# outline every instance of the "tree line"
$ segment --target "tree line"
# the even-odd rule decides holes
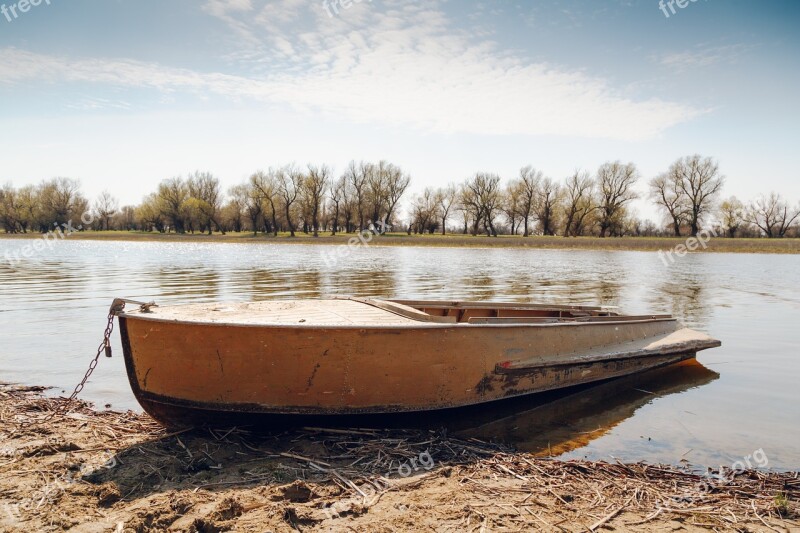
[[[647,195],[663,216],[661,223],[639,219],[630,204],[641,195],[635,190],[642,177],[635,164],[615,161],[602,164],[596,171],[578,170],[562,180],[556,180],[530,165],[522,168],[516,177],[503,181],[497,173],[479,172],[462,181],[442,187],[426,187],[401,206],[412,179],[400,167],[388,162],[351,162],[338,177],[328,165],[287,165],[257,172],[224,192],[219,178],[206,171],[165,179],[137,205],[121,206],[107,190],[91,201],[82,194],[77,179],[55,178],[17,189],[10,184],[0,187],[0,226],[7,233],[45,232],[71,221],[84,220],[84,229],[187,233],[244,232],[277,236],[282,231],[294,237],[298,232],[313,235],[367,231],[375,225],[388,226],[411,235],[454,232],[472,235],[561,235],[567,237],[673,236],[694,235],[709,224],[726,237],[799,237],[800,205],[793,206],[778,193],[763,195],[746,203],[734,197],[721,199],[725,179],[714,159],[695,155],[677,159],[667,170],[647,181]]]

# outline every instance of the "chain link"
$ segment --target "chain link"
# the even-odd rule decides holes
[[[149,308],[156,305],[154,302],[147,303],[123,299],[115,299],[110,308],[102,341],[98,348],[95,356],[91,362],[83,378],[66,400],[42,420],[34,421],[21,424],[22,427],[31,426],[45,423],[58,416],[62,416],[68,412],[73,402],[82,391],[98,364],[100,356],[104,354],[108,357],[112,357],[112,352],[110,339],[114,329],[114,318],[124,310],[126,302],[139,305],[142,312],[149,312]]]
[[[113,332],[114,326],[114,319],[116,315],[113,307],[108,316],[108,320],[103,339],[94,358],[90,363],[88,369],[80,383],[76,386],[73,392],[67,400],[66,404],[67,408],[71,402],[77,398],[84,388],[86,383],[94,371],[98,364],[100,355],[105,353],[107,357],[111,356],[110,338]]]
[[[107,357],[111,356],[110,338],[113,332],[114,326],[114,319],[117,313],[121,311],[124,307],[124,302],[119,302],[115,300],[109,312],[107,319],[107,325],[104,332],[103,340],[100,345],[83,378],[75,388],[70,396],[53,411],[43,419],[25,425],[36,425],[48,422],[58,416],[62,416],[68,412],[73,402],[82,391],[97,366],[99,362],[100,355],[105,353]]]

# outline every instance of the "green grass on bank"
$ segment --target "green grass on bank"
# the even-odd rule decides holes
[[[687,243],[688,237],[674,238],[640,237],[606,238],[590,237],[569,238],[536,236],[528,237],[505,235],[491,238],[484,235],[476,236],[457,234],[439,235],[408,235],[404,233],[388,233],[381,236],[374,236],[369,244],[381,246],[491,247],[559,249],[627,250],[642,251],[672,250]],[[352,240],[359,243],[357,234],[339,234],[332,236],[327,232],[316,238],[309,234],[297,233],[295,238],[291,238],[288,233],[282,233],[277,236],[259,234],[255,236],[250,232],[219,234],[167,234],[140,232],[110,231],[89,231],[70,234],[66,239],[74,240],[138,241],[145,242],[220,242],[284,244],[337,244],[344,245]],[[731,239],[711,236],[705,251],[733,253],[771,253],[800,254],[800,239]],[[32,239],[41,238],[40,234],[33,233],[10,235],[0,233],[0,238],[13,239]],[[704,251],[703,247],[698,245],[697,251]]]

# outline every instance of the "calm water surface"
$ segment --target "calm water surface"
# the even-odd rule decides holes
[[[531,452],[571,457],[676,463],[684,460],[696,465],[728,465],[762,448],[769,459],[769,468],[800,469],[800,257],[772,255],[693,254],[665,267],[655,253],[631,252],[369,247],[355,248],[334,266],[324,261],[336,246],[227,244],[96,242],[62,241],[14,268],[0,262],[0,381],[55,386],[57,392],[75,387],[100,341],[109,305],[116,296],[174,304],[204,301],[235,301],[337,295],[616,305],[630,313],[672,313],[689,326],[721,338],[724,347],[699,354],[699,365],[685,365],[587,388],[485,409],[458,420],[443,420],[442,424],[482,438],[502,439]],[[117,409],[139,409],[128,387],[118,335],[114,334],[115,359],[103,359],[81,397]],[[0,258],[30,243],[26,240],[0,240]]]

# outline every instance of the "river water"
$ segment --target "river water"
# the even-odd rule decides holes
[[[764,467],[796,470],[800,465],[800,256],[725,254],[689,254],[666,266],[655,253],[645,252],[405,247],[263,244],[59,241],[12,265],[4,259],[32,244],[30,240],[0,239],[0,381],[55,387],[54,393],[69,392],[82,376],[101,339],[108,307],[115,296],[168,304],[342,295],[432,299],[486,300],[620,306],[625,313],[672,313],[687,325],[721,339],[724,347],[700,353],[697,364],[683,365],[575,391],[512,402],[471,414],[467,418],[442,420],[440,424],[479,438],[503,440],[529,452],[562,457],[728,466],[755,453]],[[81,397],[112,409],[138,409],[127,382],[117,333],[112,340],[116,358],[102,361]]]

